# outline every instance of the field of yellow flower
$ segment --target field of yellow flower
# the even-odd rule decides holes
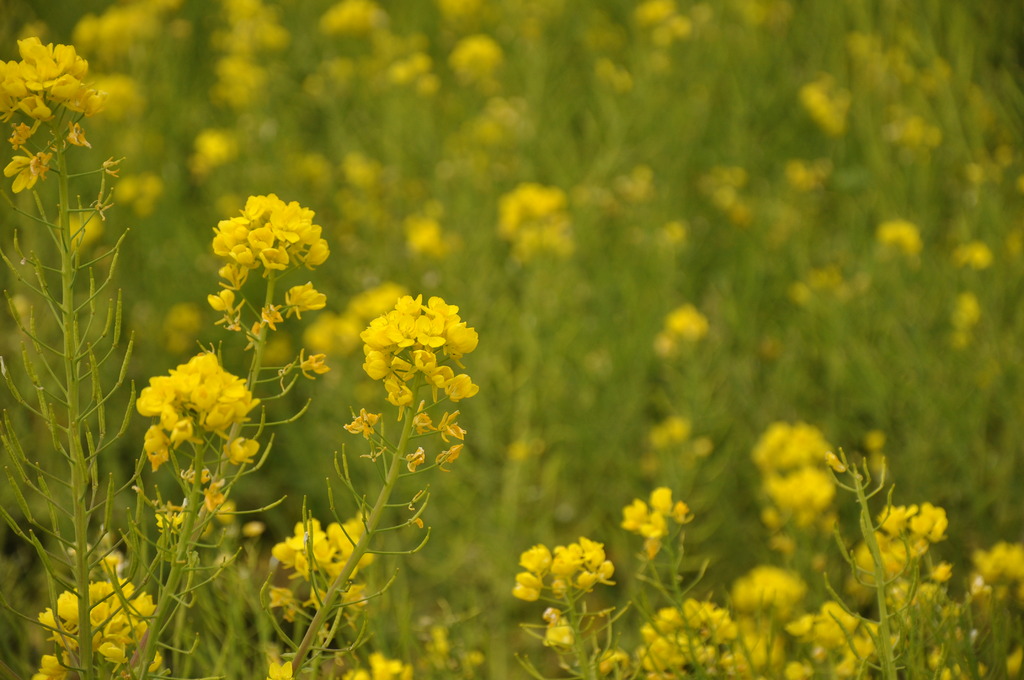
[[[1022,3],[862,0],[91,0],[80,3],[7,2],[0,15],[0,116],[6,155],[0,161],[0,279],[7,303],[0,315],[0,680],[232,678],[376,680],[556,678],[1024,678],[1024,80]]]

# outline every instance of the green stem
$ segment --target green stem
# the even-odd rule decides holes
[[[199,521],[205,508],[201,503],[202,493],[201,486],[203,454],[206,443],[194,447],[194,456],[192,465],[193,475],[189,492],[184,505],[182,525],[178,531],[169,573],[166,581],[160,589],[156,608],[149,625],[137,667],[139,672],[139,678],[143,680],[149,676],[149,668],[155,657],[161,633],[181,600],[178,588],[188,567],[188,554],[198,539],[203,523]],[[174,531],[173,527],[168,524],[165,531]]]
[[[92,660],[93,633],[90,614],[91,606],[89,599],[90,570],[89,555],[89,525],[91,514],[88,508],[89,470],[90,463],[82,446],[82,429],[80,397],[80,385],[77,372],[78,332],[74,285],[77,272],[77,256],[71,232],[69,178],[64,146],[59,140],[55,145],[58,173],[58,238],[61,261],[61,294],[60,309],[63,338],[63,364],[67,403],[67,440],[71,471],[71,481],[74,511],[73,523],[75,536],[74,575],[78,600],[78,640],[80,676],[81,680],[92,680],[95,676]]]
[[[365,523],[365,531],[357,542],[342,570],[330,585],[318,610],[299,645],[292,662],[293,673],[298,673],[316,638],[331,612],[335,603],[349,582],[358,564],[367,551],[399,477],[409,439],[413,429],[413,417],[407,413],[401,437],[390,462],[384,483]]]
[[[580,614],[577,610],[575,597],[571,600],[567,598],[567,612],[569,617],[570,627],[573,632],[573,647],[579,669],[580,677],[585,680],[593,680],[597,677],[594,666],[591,662],[586,648],[582,626],[583,622]]]
[[[879,615],[879,630],[876,643],[883,678],[887,680],[897,680],[897,673],[886,599],[886,577],[882,555],[875,533],[875,529],[868,504],[868,499],[863,486],[863,476],[856,470],[853,470],[854,486],[860,508],[860,526],[863,537],[872,557]]]

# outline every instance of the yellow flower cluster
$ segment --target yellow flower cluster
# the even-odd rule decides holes
[[[739,632],[728,611],[710,602],[690,598],[684,601],[682,608],[668,607],[660,609],[650,622],[643,625],[641,629],[643,644],[636,654],[643,669],[657,678],[682,677],[687,674],[686,669],[693,664],[709,669],[719,666],[721,654],[719,646],[728,644],[737,639]]]
[[[800,102],[815,123],[828,135],[834,137],[842,136],[846,132],[847,115],[851,102],[851,94],[845,89],[838,87],[833,77],[828,74],[823,74],[818,78],[800,88],[799,95]]]
[[[302,265],[311,270],[323,263],[329,255],[329,245],[321,235],[322,227],[313,223],[315,213],[293,201],[287,204],[274,194],[249,197],[240,215],[218,223],[212,245],[214,253],[227,262],[218,273],[228,283],[224,284],[227,290],[238,290],[244,283],[250,271],[263,268],[265,277],[272,271],[281,271]]]
[[[272,555],[286,567],[295,570],[290,578],[301,578],[311,582],[311,572],[325,575],[332,580],[341,572],[352,553],[355,546],[364,533],[364,523],[357,517],[343,523],[331,522],[324,531],[319,520],[313,519],[307,524],[300,522],[295,524],[294,535],[273,546]],[[372,563],[374,555],[368,551],[360,560],[357,569]]]
[[[732,605],[737,611],[752,614],[759,612],[772,612],[777,620],[788,621],[790,616],[800,605],[807,592],[807,584],[796,574],[788,570],[769,565],[760,565],[735,581],[732,588]]]
[[[999,542],[987,550],[980,549],[975,551],[972,556],[975,573],[975,580],[980,582],[975,587],[992,587],[1008,590],[1013,593],[1019,603],[1024,604],[1024,544],[1018,543]]]
[[[408,383],[418,376],[432,388],[434,402],[438,401],[438,391],[442,391],[453,403],[473,396],[480,390],[466,373],[456,375],[451,367],[443,363],[449,359],[461,368],[461,358],[475,349],[478,343],[478,333],[459,318],[457,306],[449,305],[440,297],[431,297],[425,306],[420,295],[415,298],[407,295],[399,299],[393,310],[374,319],[360,336],[364,343],[364,370],[371,379],[383,381],[389,402],[403,409],[413,403],[414,392]]]
[[[178,448],[183,442],[203,443],[202,432],[213,433],[226,440],[232,428],[247,421],[249,412],[260,402],[255,399],[243,379],[233,375],[222,368],[216,355],[211,353],[201,353],[170,371],[169,375],[153,377],[141,392],[136,404],[138,412],[143,416],[159,418],[159,422],[151,426],[146,433],[144,448],[154,471],[169,459],[169,450]],[[225,453],[230,463],[237,464],[250,461],[258,448],[256,441],[235,437],[225,444]]]
[[[63,119],[63,114],[70,112],[66,142],[79,146],[90,146],[78,121],[82,116],[91,116],[102,110],[106,94],[83,84],[89,68],[87,61],[78,55],[73,46],[60,44],[43,44],[37,36],[18,41],[20,61],[0,61],[0,121],[9,122],[17,112],[32,121],[31,126],[21,122],[15,126],[9,141],[15,151],[22,151],[22,155],[15,155],[3,170],[6,177],[15,177],[12,188],[13,193],[32,188],[40,179],[45,179],[54,147],[32,153],[28,148],[29,141],[41,123]]]
[[[838,657],[835,667],[836,677],[853,677],[857,669],[862,668],[865,661],[875,656],[874,638],[878,635],[876,623],[867,621],[849,612],[837,602],[828,601],[820,608],[819,612],[806,614],[785,626],[785,631],[802,642],[813,645],[819,657],[834,655]]]
[[[953,329],[951,335],[951,343],[954,348],[961,349],[968,347],[973,342],[973,329],[980,321],[982,314],[981,305],[976,295],[969,291],[956,295],[951,316],[951,321]]]
[[[155,605],[150,595],[145,593],[134,597],[134,585],[122,579],[116,589],[113,583],[102,581],[89,583],[88,601],[91,621],[95,627],[92,642],[92,653],[99,656],[102,663],[112,664],[106,668],[110,677],[116,677],[118,668],[127,664],[137,646],[147,631],[146,619],[154,613]],[[75,676],[69,672],[78,656],[76,637],[78,633],[80,599],[71,591],[65,591],[57,597],[57,611],[48,608],[38,616],[39,622],[51,632],[51,639],[60,649],[61,659],[54,655],[44,655],[38,672],[32,680],[62,680]],[[155,672],[163,662],[158,651],[149,671]]]
[[[749,180],[749,174],[745,168],[738,166],[715,166],[705,174],[701,176],[698,182],[698,188],[710,201],[710,202],[734,224],[741,227],[749,226],[753,218],[753,211],[748,201],[742,196],[742,190],[747,184]]]
[[[778,529],[788,520],[793,519],[798,527],[806,528],[820,521],[821,529],[829,529],[833,521],[832,513],[828,513],[835,495],[835,481],[823,468],[826,454],[831,447],[818,428],[801,422],[796,423],[774,422],[763,434],[753,449],[752,458],[764,476],[764,488],[774,507],[767,509],[763,517],[771,529]]]
[[[571,223],[567,209],[567,196],[561,188],[545,186],[537,183],[522,183],[512,191],[503,195],[499,201],[499,236],[512,243],[515,256],[522,261],[528,261],[545,252],[564,257],[572,254],[574,247],[571,231]]]
[[[454,47],[449,57],[449,63],[456,76],[463,85],[474,85],[485,90],[496,88],[495,73],[503,61],[503,53],[501,48],[495,40],[486,34],[476,34],[461,39]]]
[[[634,499],[631,504],[623,508],[623,519],[620,527],[645,538],[645,551],[648,558],[653,559],[660,549],[662,539],[668,535],[668,524],[666,518],[670,518],[676,523],[681,525],[692,521],[693,517],[686,503],[680,500],[673,503],[671,490],[667,487],[659,487],[650,493],[649,504],[641,499]]]
[[[637,25],[642,31],[649,33],[651,42],[656,46],[664,48],[669,46],[677,40],[683,40],[689,37],[693,28],[691,19],[679,13],[674,0],[647,0],[637,6],[634,12],[634,19]]]
[[[512,594],[517,598],[526,601],[536,601],[544,590],[549,588],[555,597],[562,597],[572,588],[582,592],[589,592],[597,584],[613,585],[614,564],[605,557],[604,545],[581,536],[579,541],[565,546],[556,546],[553,553],[542,543],[522,552],[519,563],[526,571],[517,574]]]
[[[655,336],[654,347],[656,352],[663,357],[669,357],[675,354],[681,345],[691,345],[698,342],[707,335],[709,327],[708,319],[693,305],[688,303],[671,310],[666,316],[663,329]]]
[[[901,219],[884,220],[876,229],[876,240],[883,246],[899,252],[904,255],[910,257],[918,255],[923,247],[922,241],[918,227],[909,221]]]
[[[346,672],[341,680],[413,680],[413,667],[398,660],[389,659],[379,652],[372,652],[369,657],[369,670],[363,669],[356,669]]]

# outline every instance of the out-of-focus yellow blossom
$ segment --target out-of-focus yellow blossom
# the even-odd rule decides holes
[[[787,632],[801,641],[814,643],[830,650],[834,650],[847,647],[847,639],[866,630],[866,624],[855,615],[850,613],[839,603],[829,600],[820,608],[819,612],[804,615],[785,626]]]
[[[88,604],[93,625],[92,652],[102,657],[103,670],[111,676],[119,674],[119,670],[138,648],[148,630],[147,619],[152,616],[156,608],[151,596],[146,593],[136,596],[134,585],[126,580],[119,580],[116,589],[113,583],[105,581],[91,582],[88,588]],[[36,676],[49,679],[66,677],[67,667],[73,664],[72,655],[78,656],[79,597],[71,591],[64,591],[57,598],[56,611],[49,607],[38,616],[38,620],[51,634],[49,640],[55,643],[61,656],[45,655]],[[159,651],[148,669],[155,673],[163,662]]]
[[[153,213],[157,202],[164,192],[164,184],[160,177],[153,173],[146,172],[138,175],[125,175],[115,186],[115,199],[118,204],[129,205],[137,217],[147,217]]]
[[[211,90],[211,98],[214,102],[238,111],[242,111],[261,101],[266,91],[269,75],[267,71],[254,57],[244,54],[228,54],[217,59],[214,68],[217,79]]]
[[[360,346],[360,334],[372,319],[392,309],[398,299],[408,293],[404,287],[392,282],[386,282],[357,294],[350,299],[341,315],[328,312],[320,315],[306,330],[304,336],[304,343],[313,350],[330,354],[349,354]]]
[[[923,245],[918,227],[909,221],[901,219],[885,220],[876,229],[876,240],[885,247],[890,248],[910,257],[916,256],[921,252]]]
[[[94,87],[98,90],[106,93],[106,101],[104,109],[104,119],[116,122],[125,121],[140,115],[144,112],[146,104],[143,89],[135,79],[127,75],[121,74],[98,74],[94,80]]]
[[[751,614],[763,611],[771,611],[780,622],[788,621],[792,613],[798,608],[807,592],[807,585],[796,573],[766,564],[755,568],[734,582],[732,589],[732,604],[737,611]]]
[[[620,94],[626,93],[632,90],[634,85],[631,73],[624,67],[618,65],[609,58],[603,57],[596,60],[594,67],[594,72],[598,80],[610,87],[613,92]]]
[[[653,449],[662,450],[682,443],[689,439],[692,431],[692,426],[690,420],[677,416],[670,416],[653,427],[648,434],[648,440]]]
[[[369,657],[370,670],[356,669],[347,671],[341,680],[413,680],[413,667],[398,660],[389,659],[379,652],[372,652]]]
[[[951,317],[953,329],[951,341],[954,348],[961,349],[967,347],[973,340],[973,329],[981,319],[982,312],[980,304],[976,296],[970,292],[963,292],[956,297]]]
[[[748,183],[749,175],[744,168],[736,166],[716,166],[700,177],[698,184],[698,188],[712,203],[719,210],[734,224],[741,227],[749,226],[753,216],[752,210],[749,205],[742,197],[740,191]]]
[[[214,230],[213,251],[226,262],[219,275],[227,281],[224,287],[236,289],[245,281],[249,271],[262,268],[265,276],[271,271],[280,271],[299,266],[312,270],[325,262],[330,252],[326,240],[321,237],[322,227],[313,223],[315,213],[293,201],[287,204],[273,193],[265,196],[249,196],[239,216],[220,221]]]
[[[792,423],[778,421],[771,424],[758,440],[752,452],[752,459],[763,473],[780,472],[806,466],[818,466],[824,459],[825,453],[832,449],[822,432],[817,427],[802,422]]]
[[[792,159],[786,162],[785,173],[786,180],[790,187],[800,192],[808,192],[822,189],[832,172],[832,161],[826,158],[821,158],[810,162],[798,159]]]
[[[998,542],[988,550],[982,549],[975,550],[972,555],[972,561],[975,572],[984,584],[992,586],[1014,587],[1018,588],[1018,597],[1024,596],[1024,543]],[[1024,603],[1024,597],[1020,599]]]
[[[322,16],[319,23],[320,32],[330,36],[367,36],[375,31],[386,27],[389,20],[387,13],[377,3],[370,0],[342,0],[329,8]]]
[[[450,249],[450,241],[445,238],[440,224],[436,218],[428,215],[417,214],[406,217],[404,221],[406,240],[409,250],[416,254],[439,259],[445,257]]]
[[[556,546],[553,552],[544,545],[539,544],[521,553],[519,564],[526,570],[516,575],[512,596],[525,601],[536,601],[544,590],[549,590],[557,597],[562,597],[571,587],[583,592],[591,591],[596,584],[612,585],[611,578],[614,573],[614,566],[606,557],[603,544],[581,537],[578,542],[563,546]]]
[[[493,90],[497,84],[495,77],[504,60],[503,52],[500,46],[491,36],[484,34],[474,34],[461,39],[453,48],[448,60],[449,65],[461,84],[477,87],[484,91]]]
[[[89,13],[82,17],[75,26],[72,36],[75,44],[87,54],[96,54],[101,64],[112,65],[124,62],[131,51],[139,46],[150,43],[166,30],[167,14],[178,7],[180,1],[170,2],[142,2],[120,3],[109,6],[99,15]]]
[[[958,267],[968,267],[975,270],[982,270],[987,268],[992,264],[993,258],[993,254],[989,247],[982,241],[973,241],[959,245],[955,250],[952,257],[954,264]]]
[[[376,188],[380,183],[383,170],[381,163],[358,152],[348,152],[342,160],[342,169],[345,179],[348,183],[365,191],[370,191]]]
[[[709,324],[707,319],[693,304],[687,303],[670,311],[666,316],[663,329],[656,336],[654,342],[655,351],[662,357],[669,357],[675,354],[682,345],[691,345],[698,342],[706,336],[709,329]]]
[[[799,92],[799,98],[802,105],[816,124],[828,135],[834,137],[842,136],[846,130],[846,119],[851,100],[851,94],[847,90],[837,86],[834,77],[828,74],[823,74],[815,80],[804,85]]]
[[[921,152],[930,150],[940,146],[942,139],[942,133],[940,128],[927,122],[922,116],[898,108],[890,111],[891,121],[883,128],[883,135],[887,141],[911,152]]]
[[[213,170],[232,161],[237,157],[239,149],[238,141],[233,131],[224,129],[205,129],[198,134],[194,142],[194,151],[189,160],[189,166],[191,171],[197,178],[202,179],[209,175]]]
[[[430,96],[436,93],[440,86],[439,78],[433,71],[433,61],[429,55],[421,51],[417,51],[412,54],[394,61],[388,68],[387,73],[389,81],[395,85],[406,86],[412,86],[420,96]]]
[[[456,375],[445,359],[462,368],[461,358],[475,349],[478,342],[477,332],[460,319],[457,306],[449,305],[440,297],[431,297],[425,306],[420,295],[415,298],[404,296],[398,300],[393,310],[374,319],[360,335],[364,343],[364,370],[371,379],[383,381],[389,402],[403,409],[413,403],[414,395],[408,383],[420,375],[425,385],[430,385],[435,403],[441,390],[453,402],[474,396],[479,389],[465,373]]]
[[[728,644],[736,640],[739,634],[738,628],[727,610],[712,603],[691,598],[684,601],[682,608],[663,608],[656,613],[652,621],[644,624],[641,629],[643,643],[636,653],[642,668],[657,677],[675,677],[684,675],[688,667],[695,664],[707,670],[717,667],[720,656],[719,645]]]
[[[522,261],[528,261],[542,253],[549,253],[564,257],[572,254],[574,247],[571,231],[571,223],[567,209],[567,196],[562,189],[534,183],[522,183],[512,191],[503,195],[499,201],[499,219],[498,230],[501,237],[512,243],[515,256]]]
[[[311,582],[314,574],[325,575],[331,581],[342,571],[356,544],[364,534],[364,522],[358,517],[346,521],[343,525],[337,522],[333,522],[323,529],[319,521],[313,518],[307,523],[299,522],[294,525],[294,535],[272,546],[272,555],[286,567],[294,571],[289,577],[293,579],[301,578]],[[374,558],[373,553],[367,552],[360,560],[357,566],[357,570],[371,564]],[[313,558],[313,564],[308,560],[311,554]]]
[[[634,9],[634,20],[638,28],[646,34],[654,45],[663,48],[670,46],[674,42],[688,38],[692,32],[693,26],[692,21],[687,17],[679,13],[674,0],[646,0]]]
[[[835,483],[832,477],[819,467],[800,467],[791,472],[781,474],[771,473],[765,480],[765,489],[770,499],[783,515],[794,519],[798,527],[805,528],[830,518],[825,512],[830,508],[835,495]],[[821,527],[829,531],[831,527]]]
[[[147,443],[146,451],[155,471],[168,455],[168,448],[177,449],[182,442],[202,443],[201,431],[226,438],[229,429],[248,421],[248,414],[260,401],[253,397],[244,380],[229,373],[222,368],[215,354],[201,353],[170,371],[169,375],[153,377],[139,395],[136,406],[141,415],[158,418],[158,422],[150,427],[146,437]]]
[[[463,22],[478,16],[484,8],[484,0],[435,0],[442,17],[447,21],[455,23]]]
[[[195,348],[198,335],[202,322],[202,318],[198,306],[193,303],[176,303],[170,307],[164,318],[162,326],[164,347],[170,354],[179,355]]]

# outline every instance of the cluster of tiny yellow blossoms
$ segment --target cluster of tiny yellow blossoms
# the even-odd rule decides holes
[[[842,136],[846,132],[847,115],[851,102],[851,96],[848,90],[837,86],[834,77],[828,74],[823,74],[818,78],[800,88],[799,95],[800,102],[815,123],[828,135],[834,137]]]
[[[759,565],[733,583],[731,594],[732,605],[737,612],[753,615],[759,612],[771,612],[777,621],[788,621],[803,601],[808,589],[806,584],[795,572],[769,565]]]
[[[753,211],[747,199],[743,198],[742,191],[749,181],[749,174],[745,168],[737,166],[714,166],[698,180],[698,188],[718,210],[728,218],[730,222],[741,227],[749,226],[753,218]]]
[[[67,143],[78,146],[90,146],[78,121],[84,116],[91,116],[102,110],[106,94],[83,84],[89,68],[87,61],[78,55],[72,45],[43,44],[36,36],[18,41],[20,61],[0,61],[0,121],[11,121],[16,113],[26,117],[31,123],[20,122],[13,126],[13,132],[9,140],[14,150],[22,153],[14,156],[4,169],[4,176],[14,178],[12,189],[14,193],[33,188],[40,179],[45,179],[54,150],[49,139],[43,149],[32,151],[30,141],[40,124],[62,125],[66,114],[71,114],[68,118]]]
[[[204,442],[203,433],[211,433],[225,440],[224,453],[227,460],[234,465],[251,462],[259,447],[256,441],[237,436],[231,437],[232,429],[248,420],[248,414],[259,402],[249,390],[244,379],[235,376],[223,369],[214,353],[201,353],[170,371],[169,375],[153,377],[141,392],[136,405],[138,412],[143,416],[159,418],[146,432],[144,448],[154,471],[169,459],[170,450],[178,448],[184,441],[200,445]]]
[[[867,621],[851,613],[836,601],[827,601],[818,612],[803,615],[785,626],[785,630],[799,641],[811,645],[811,657],[819,662],[831,657],[834,661],[835,677],[854,677],[863,664],[875,656],[875,646],[873,641],[878,635],[878,624]]]
[[[283,271],[293,267],[303,266],[311,270],[324,263],[330,253],[327,241],[321,237],[322,227],[313,223],[315,213],[294,201],[286,203],[274,194],[249,197],[239,216],[220,221],[214,231],[213,252],[227,262],[219,271],[226,291],[238,291],[246,280],[250,271],[262,268],[265,276],[274,271]],[[233,304],[233,296],[226,296],[225,305]],[[306,309],[317,309],[322,307],[306,307]]]
[[[484,34],[475,34],[461,39],[454,47],[449,57],[449,63],[460,83],[477,87],[484,91],[493,90],[497,85],[494,75],[503,62],[503,52],[498,43],[491,36]]]
[[[903,219],[892,219],[880,223],[876,231],[876,239],[883,246],[898,252],[908,257],[918,256],[923,247],[919,229],[915,224]]]
[[[612,585],[611,577],[614,573],[614,565],[606,557],[603,544],[581,537],[578,542],[563,546],[556,546],[553,552],[544,545],[539,544],[521,553],[519,564],[526,570],[516,575],[512,593],[516,598],[526,601],[537,601],[545,589],[550,590],[554,597],[561,598],[571,591],[590,592],[596,584]]]
[[[665,678],[684,677],[687,673],[686,669],[695,665],[707,669],[718,668],[722,662],[722,647],[736,640],[739,634],[738,628],[727,610],[709,602],[690,598],[684,601],[681,608],[668,607],[658,610],[652,620],[641,627],[642,645],[637,652],[638,661],[650,678]]]
[[[992,589],[1000,600],[1008,594],[1015,599],[1019,605],[1024,605],[1024,544],[1018,543],[999,542],[987,550],[979,549],[972,554],[974,569],[972,583],[972,591],[979,592],[985,589]]]
[[[975,294],[969,291],[958,294],[955,299],[951,316],[952,331],[951,336],[951,345],[957,349],[963,349],[969,346],[973,341],[975,326],[981,321],[982,311],[980,303]]]
[[[831,447],[818,428],[801,422],[794,424],[775,421],[763,434],[753,449],[752,458],[764,477],[764,488],[773,505],[764,511],[763,520],[774,531],[791,519],[801,529],[819,523],[822,529],[830,530],[835,516],[829,511],[835,496],[835,480],[824,468],[825,455]]]
[[[670,518],[679,525],[692,521],[693,517],[686,503],[682,501],[673,502],[671,489],[667,487],[659,487],[650,493],[649,504],[641,499],[634,499],[630,505],[624,507],[621,527],[645,538],[645,553],[649,559],[653,559],[660,549],[664,537],[668,535],[668,523],[666,518]]]
[[[432,297],[424,306],[421,294],[415,298],[403,295],[392,310],[374,319],[360,336],[364,343],[364,370],[371,379],[383,381],[389,402],[403,410],[414,402],[414,390],[408,384],[420,375],[423,383],[431,387],[435,404],[440,390],[454,403],[473,396],[480,390],[466,373],[456,375],[453,369],[444,362],[449,359],[461,368],[461,358],[475,349],[478,343],[478,333],[459,318],[457,306],[449,305],[440,297]]]
[[[910,563],[923,557],[931,545],[945,539],[948,520],[944,509],[925,502],[920,505],[900,506],[888,506],[878,517],[878,530],[873,533],[879,549],[884,576],[892,591],[899,597],[910,585],[911,575],[908,570]],[[857,573],[848,583],[848,589],[854,594],[865,596],[870,595],[857,586],[872,586],[875,582],[875,563],[869,547],[862,541],[855,548],[852,554]],[[938,565],[930,575],[933,581],[942,582],[948,580],[952,574],[950,564],[943,562]]]
[[[503,195],[499,201],[499,235],[512,244],[514,255],[520,260],[526,262],[543,253],[548,253],[564,257],[572,254],[574,247],[571,231],[571,223],[567,208],[567,196],[562,189],[534,183],[522,183],[512,191]]]
[[[117,586],[107,581],[89,583],[88,601],[91,621],[95,627],[92,642],[92,653],[111,677],[117,677],[120,669],[125,671],[133,652],[148,631],[146,619],[154,613],[155,605],[150,595],[145,593],[134,597],[134,585],[122,579]],[[57,611],[48,608],[37,617],[40,622],[51,633],[51,639],[58,646],[60,655],[43,655],[39,672],[31,680],[63,680],[77,676],[71,671],[75,666],[88,661],[78,661],[79,654],[77,648],[80,599],[71,591],[65,591],[57,597]],[[156,672],[163,661],[158,651],[156,657],[148,669],[152,672]]]
[[[655,46],[664,48],[679,40],[683,40],[689,37],[693,28],[691,18],[679,13],[674,0],[647,0],[637,6],[633,15],[637,27],[646,34]]]
[[[655,351],[662,357],[669,357],[677,353],[681,345],[691,345],[698,342],[707,335],[709,327],[708,319],[692,304],[687,303],[672,310],[666,315],[663,328],[656,336],[654,342]]]
[[[342,676],[342,680],[413,680],[413,667],[398,660],[388,658],[378,652],[374,652],[369,655],[369,669],[357,669],[349,670]]]
[[[307,523],[296,523],[293,536],[289,537],[273,546],[272,555],[285,567],[294,571],[288,576],[293,579],[299,578],[311,583],[319,579],[331,582],[341,573],[352,554],[355,546],[364,533],[364,524],[360,518],[353,518],[344,523],[332,522],[324,529],[318,520],[312,519]],[[270,592],[272,608],[283,608],[285,620],[293,620],[298,607],[298,602],[289,588],[273,587]],[[354,585],[349,587],[348,598],[350,603],[361,602],[363,587]],[[374,555],[368,551],[360,560],[352,574],[354,579],[359,569],[372,563]],[[310,596],[305,605],[319,606],[318,596],[323,591],[312,587]]]

